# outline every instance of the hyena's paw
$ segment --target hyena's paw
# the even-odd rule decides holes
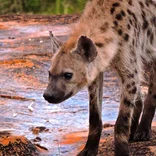
[[[152,133],[151,129],[150,128],[148,129],[138,129],[135,134],[134,140],[137,141],[147,141],[151,139]]]
[[[98,152],[98,150],[91,149],[87,148],[85,148],[76,156],[96,156]]]

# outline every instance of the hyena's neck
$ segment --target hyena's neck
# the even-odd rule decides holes
[[[89,84],[96,78],[99,73],[104,71],[110,64],[115,56],[117,52],[118,47],[118,43],[117,39],[113,38],[105,38],[102,43],[100,42],[95,42],[95,43],[97,50],[98,54],[94,61],[88,64],[88,68],[87,66],[88,72],[87,79]]]
[[[81,21],[74,27],[73,32],[66,43],[66,51],[71,51],[72,49],[76,49],[77,45],[77,42],[80,36],[85,36],[91,39],[96,46],[96,47],[98,54],[94,61],[90,63],[87,64],[87,75],[88,83],[90,84],[96,77],[100,72],[104,71],[106,67],[110,64],[116,53],[118,48],[118,41],[116,36],[114,32],[110,27],[107,22],[103,25],[102,29],[99,28],[101,27],[93,27],[95,28],[91,30],[90,24],[89,23],[84,25]],[[103,28],[104,31],[102,31]]]
[[[90,84],[97,76],[100,72],[104,71],[106,67],[110,64],[112,60],[115,56],[117,52],[118,46],[118,41],[116,35],[112,30],[113,29],[109,28],[103,32],[98,28],[98,27],[91,31],[88,25],[85,25],[83,28],[82,27],[83,24],[79,23],[78,23],[73,31],[72,35],[71,35],[66,43],[66,51],[71,51],[75,49],[76,49],[78,40],[80,37],[81,36],[85,36],[91,39],[95,45],[97,50],[97,56],[94,61],[90,63],[86,63],[87,65],[87,76],[88,84]],[[106,23],[104,27],[108,27],[107,23]],[[83,29],[80,29],[78,28],[82,28]]]

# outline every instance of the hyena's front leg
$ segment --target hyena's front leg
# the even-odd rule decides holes
[[[135,102],[136,98],[140,91],[138,75],[134,74],[134,69],[132,70],[133,69],[121,68],[123,69],[118,69],[118,72],[120,76],[122,81],[121,94],[120,108],[118,117],[116,122],[115,129],[115,156],[129,156],[128,143],[130,133],[133,111],[135,106]],[[119,67],[121,67],[120,65]],[[130,86],[132,87],[129,87]]]
[[[102,128],[101,110],[102,101],[103,89],[103,73],[100,73],[97,79],[88,87],[90,102],[90,107],[89,124],[89,133],[87,142],[85,148],[77,155],[80,156],[96,156],[98,152],[98,148],[101,134]]]
[[[132,121],[131,125],[130,136],[129,141],[133,141],[134,140],[134,136],[138,126],[140,117],[142,110],[143,104],[142,99],[142,97],[141,93],[139,93],[136,99],[135,103],[134,112],[133,110]]]

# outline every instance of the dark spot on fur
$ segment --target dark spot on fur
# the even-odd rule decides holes
[[[135,68],[135,72],[137,75],[138,72]]]
[[[117,27],[118,26],[118,22],[116,21],[114,21],[114,25]]]
[[[132,94],[136,94],[137,88],[135,87],[129,92]]]
[[[123,19],[121,14],[117,14],[116,17],[117,20],[122,20]]]
[[[128,8],[127,10],[128,14],[131,15],[132,15],[132,13]]]
[[[149,25],[148,21],[145,19],[143,25],[143,30],[147,29]]]
[[[131,101],[126,98],[124,98],[124,101],[123,101],[125,105],[129,107],[133,107],[134,105],[135,104],[131,103]]]
[[[115,11],[115,8],[113,8],[115,7],[111,8],[110,12],[112,15]]]
[[[129,5],[133,6],[132,5],[132,0],[129,0],[128,4],[129,2]]]
[[[133,38],[133,42],[132,43],[134,47],[135,44],[135,40]]]
[[[124,16],[126,15],[124,11],[122,9],[121,11],[121,15]]]
[[[156,17],[154,17],[151,19],[151,23],[156,27]]]
[[[145,19],[146,15],[144,11],[142,9],[142,15],[143,21]]]
[[[141,2],[139,2],[139,3],[141,7],[141,9],[144,8],[144,4]]]
[[[120,3],[116,2],[117,3],[113,3],[113,5],[111,6],[116,7],[120,6]]]
[[[146,52],[147,54],[151,54],[151,51],[147,49]]]
[[[133,24],[131,19],[129,19],[130,24],[132,25]]]
[[[127,27],[130,31],[131,28],[130,23],[129,25],[128,23]]]
[[[155,35],[151,34],[150,41],[151,44],[153,44],[154,36]]]
[[[135,21],[137,21],[137,19],[134,13],[132,13],[132,15]]]
[[[121,77],[122,83],[123,85],[125,82],[126,81],[122,78]]]
[[[119,35],[121,36],[123,32],[121,31],[123,30],[119,29],[118,32]]]
[[[125,34],[124,39],[126,41],[130,40],[129,39],[129,35],[127,34]]]
[[[122,46],[122,43],[120,41],[119,46]]]
[[[128,74],[128,76],[127,74],[128,78],[134,78],[134,74]]]
[[[135,84],[135,82],[132,82],[132,86],[136,85]]]
[[[142,61],[145,62],[147,61],[145,59],[142,55],[141,57]]]
[[[130,84],[127,84],[127,89],[128,89],[132,86]]]
[[[147,34],[148,38],[151,34],[151,30],[149,29],[148,29]]]

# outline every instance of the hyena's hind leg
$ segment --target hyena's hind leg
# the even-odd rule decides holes
[[[100,73],[99,75],[93,83],[88,87],[90,104],[90,108],[89,123],[89,133],[87,142],[85,148],[77,155],[80,156],[96,156],[98,152],[98,148],[101,134],[102,130],[102,125],[101,112],[103,92],[103,73]]]
[[[145,100],[144,104],[144,108],[143,113],[140,124],[139,125],[137,131],[135,135],[135,140],[138,141],[145,141],[150,139],[151,137],[151,128],[152,120],[154,116],[156,107],[156,60],[154,63],[153,61],[152,68],[150,74],[150,80],[149,85],[148,94]]]

